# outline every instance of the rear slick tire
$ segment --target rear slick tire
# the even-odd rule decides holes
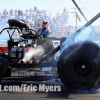
[[[61,80],[65,86],[72,90],[81,89],[90,89],[97,86],[100,81],[100,49],[98,45],[92,42],[86,41],[84,42],[78,42],[69,46],[69,47],[64,49],[64,50],[59,58],[58,63],[58,73]]]

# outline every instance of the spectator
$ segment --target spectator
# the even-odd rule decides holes
[[[42,28],[39,29],[38,32],[40,34],[44,37],[42,38],[46,38],[50,36],[48,35],[52,32],[51,31],[49,27],[48,22],[44,21],[43,20]]]
[[[66,13],[67,11],[65,7],[64,6],[63,12]]]
[[[32,14],[32,8],[30,8],[30,14]]]
[[[18,16],[18,12],[19,11],[15,10],[15,16]]]
[[[6,8],[3,13],[4,16],[6,16]]]
[[[44,9],[45,10],[40,10],[36,7],[38,6],[35,6],[33,11],[31,7],[29,10],[27,8],[25,12],[22,12],[24,11],[20,9],[13,11],[13,9],[12,9],[9,11],[6,10],[6,8],[3,12],[3,15],[1,12],[0,17],[0,23],[3,23],[2,26],[6,25],[9,18],[12,19],[22,19],[28,22],[31,27],[31,28],[35,28],[36,29],[40,28],[43,21],[44,20],[48,20],[50,28],[51,29],[57,30],[58,28],[61,32],[62,30],[61,25],[62,27],[62,21],[64,22],[66,21],[63,21],[64,17],[64,16],[68,15],[64,13],[66,13],[66,8],[64,8],[62,13],[61,14],[58,12],[55,17],[51,15],[53,14],[51,13],[48,15],[47,11]]]
[[[63,38],[65,35],[64,32],[65,34],[65,29],[63,25],[61,28]]]
[[[11,16],[13,14],[13,10],[11,8],[10,13]]]
[[[37,11],[37,7],[35,5],[34,10]]]

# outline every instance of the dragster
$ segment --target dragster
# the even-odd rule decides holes
[[[7,42],[8,55],[5,54],[5,52],[1,46],[0,49],[1,51],[0,56],[0,82],[1,80],[5,80],[34,81],[44,81],[54,79],[60,79],[65,86],[71,90],[84,89],[90,89],[94,87],[100,88],[98,86],[100,82],[100,48],[96,43],[89,41],[82,41],[71,44],[67,47],[66,46],[72,39],[74,42],[74,38],[79,35],[79,34],[96,20],[100,17],[100,13],[99,13],[89,21],[82,27],[68,38],[64,37],[59,39],[57,38],[49,38],[45,39],[36,31],[32,29],[30,29],[26,22],[22,20],[18,20],[12,19],[8,20],[9,27],[8,28],[4,28],[0,33],[1,34],[6,30],[9,35],[9,39]],[[21,37],[16,42],[13,38],[13,34],[17,33]],[[55,60],[51,57],[53,56],[60,51],[61,51],[59,57]],[[27,55],[26,57],[24,56],[28,54],[32,55],[30,59],[25,61],[23,59],[27,59]],[[56,46],[54,48],[54,43],[51,41],[55,41]],[[11,35],[10,32],[11,30],[13,30]],[[31,52],[31,53],[28,52],[32,51]]]

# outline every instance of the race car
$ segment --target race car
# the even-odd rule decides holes
[[[99,13],[76,32],[69,38],[64,37],[59,39],[55,38],[50,38],[44,39],[38,32],[34,30],[29,28],[26,22],[22,20],[18,20],[12,19],[8,20],[9,27],[8,28],[4,28],[0,33],[2,33],[6,29],[9,35],[9,40],[7,41],[8,55],[5,54],[5,52],[2,47],[0,47],[1,51],[0,56],[0,80],[10,80],[29,81],[41,81],[55,79],[60,79],[64,85],[68,88],[72,90],[83,89],[90,89],[94,87],[97,87],[100,82],[100,48],[96,43],[89,41],[82,41],[74,43],[71,43],[78,34],[100,17],[100,13]],[[20,36],[19,40],[16,41],[12,38],[16,31],[19,35]],[[58,52],[59,52],[58,57],[52,57]],[[11,30],[13,30],[11,35],[10,32]]]

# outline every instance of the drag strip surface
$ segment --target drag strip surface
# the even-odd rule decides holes
[[[52,85],[56,85],[60,84],[61,86],[61,90],[63,91],[59,92],[46,92],[48,93],[44,92],[38,92],[40,91],[34,92],[0,92],[0,100],[53,100],[51,99],[56,100],[61,100],[65,99],[70,100],[70,99],[75,100],[100,100],[100,90],[94,91],[95,90],[89,91],[81,91],[81,90],[76,93],[71,93],[71,91],[69,91],[61,82],[53,81],[55,82],[48,81],[50,82],[45,82],[46,86],[48,84]],[[2,85],[6,84],[9,85],[13,85],[17,84],[15,85],[26,84],[37,84],[35,85],[39,84],[41,84],[44,82],[40,83],[42,82],[14,82],[10,81],[6,82],[7,81],[2,81]]]

